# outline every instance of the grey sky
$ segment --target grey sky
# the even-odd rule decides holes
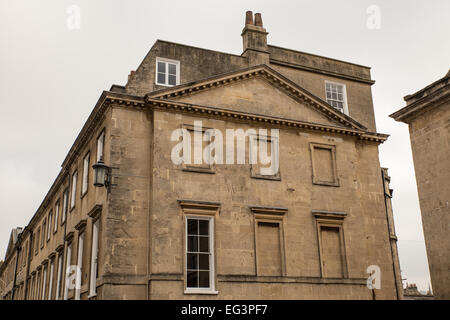
[[[157,38],[237,54],[242,52],[241,34],[246,9],[261,12],[270,44],[331,57],[372,67],[372,77],[378,82],[372,87],[378,132],[391,134],[390,139],[380,147],[381,164],[389,169],[395,191],[393,201],[403,277],[418,284],[420,289],[428,289],[429,277],[408,130],[406,125],[394,121],[387,116],[404,105],[403,96],[414,92],[444,76],[450,65],[450,18],[450,1],[385,0],[283,1],[114,1],[110,0],[80,1],[49,0],[45,1],[0,0],[0,177],[0,260],[4,257],[11,228],[26,225],[34,214],[57,175],[64,158],[102,91],[110,88],[111,84],[125,84],[130,70],[135,70]],[[68,15],[65,10],[74,3],[81,8],[81,30],[69,30],[66,25]],[[367,29],[366,22],[369,16],[366,11],[370,5],[378,5],[381,10],[381,28],[377,30]]]

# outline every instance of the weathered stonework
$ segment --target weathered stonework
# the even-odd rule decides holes
[[[409,128],[416,178],[421,210],[425,241],[426,245],[433,291],[435,299],[450,299],[450,237],[449,233],[450,219],[450,144],[450,71],[446,76],[414,94],[404,97],[407,103],[405,107],[391,115],[395,120],[407,123]]]
[[[65,267],[70,246],[72,265],[78,261],[79,234],[85,233],[81,279],[80,299],[400,299],[402,294],[392,215],[387,206],[378,153],[378,145],[387,139],[387,135],[375,132],[369,68],[331,59],[267,45],[262,19],[259,15],[254,21],[248,18],[243,33],[244,53],[238,56],[158,40],[125,86],[114,86],[102,95],[63,164],[63,169],[40,207],[8,254],[0,270],[2,279],[8,274],[8,287],[1,292],[3,297],[18,299],[42,299],[42,290],[53,290],[50,299],[78,299],[75,289],[57,296],[55,286],[43,285],[43,271],[61,255]],[[204,128],[213,128],[225,133],[227,129],[279,129],[279,172],[271,179],[254,173],[247,151],[245,164],[215,164],[205,170],[171,162],[171,152],[176,143],[170,139],[174,130],[193,127],[195,121],[201,121]],[[211,221],[212,281],[214,291],[187,290],[187,219],[190,215]],[[64,190],[69,189],[72,195],[72,177],[76,169],[79,174],[75,206],[67,213],[67,222],[58,221],[58,229],[41,247],[29,242],[56,207],[58,199],[62,204]],[[179,85],[174,87],[156,85],[156,57],[179,61],[180,66]],[[92,166],[97,160],[98,136],[104,132],[103,160],[111,168],[112,184],[109,188],[94,188]],[[347,87],[348,114],[344,114],[326,102],[325,81],[341,82]],[[92,280],[92,258],[95,222],[99,223],[99,247],[97,280]],[[367,286],[367,267],[377,265],[381,272],[381,287],[371,291]],[[83,160],[89,150],[91,155],[88,191],[81,196]],[[28,246],[30,248],[17,272],[19,280],[13,280],[15,254]],[[60,292],[64,293],[66,283],[62,280]],[[53,283],[58,280],[54,272]]]

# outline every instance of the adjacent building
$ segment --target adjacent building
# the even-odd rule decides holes
[[[243,32],[243,54],[237,55],[157,40],[136,71],[131,72],[126,86],[114,85],[102,94],[63,163],[61,171],[35,214],[8,251],[0,275],[6,285],[1,297],[15,299],[401,299],[403,295],[390,199],[388,171],[379,166],[378,146],[389,136],[376,132],[369,67],[269,45],[260,14],[247,13]],[[93,186],[95,175],[92,165],[103,162],[110,168],[106,188]],[[263,145],[267,147],[266,162],[260,160]],[[197,158],[196,147],[200,141],[203,157]],[[214,141],[216,147],[208,149]]]
[[[406,106],[391,115],[394,120],[408,123],[421,211],[424,234],[434,295],[435,299],[450,299],[450,174],[450,70],[446,76],[440,79],[415,93],[405,97]]]

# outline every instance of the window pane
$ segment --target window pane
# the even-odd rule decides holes
[[[209,254],[199,254],[199,270],[209,270]]]
[[[200,252],[209,252],[209,238],[207,237],[199,237],[200,243],[199,253]]]
[[[166,63],[162,62],[158,62],[158,68],[157,72],[160,73],[165,73],[166,71]]]
[[[198,252],[198,237],[196,236],[189,236],[188,239],[188,252]]]
[[[102,132],[97,141],[97,163],[103,156],[103,148],[104,136],[104,132]]]
[[[337,91],[338,93],[342,93],[342,86],[337,86]]]
[[[169,75],[169,77],[168,84],[171,85],[176,85],[176,76],[174,75]]]
[[[327,91],[326,93],[326,97],[327,99],[331,99],[331,92]]]
[[[209,221],[205,220],[199,220],[199,234],[202,235],[208,235],[209,233]]]
[[[333,92],[332,95],[332,99],[337,99],[337,94]]]
[[[165,74],[163,73],[158,73],[157,82],[157,83],[161,84],[165,84]]]
[[[187,287],[198,287],[198,272],[196,271],[188,271],[187,274]]]
[[[188,253],[187,256],[187,269],[198,269],[198,256],[199,255],[195,254]]]
[[[188,219],[188,235],[198,235],[198,220],[194,219]]]
[[[172,75],[176,75],[176,65],[174,64],[169,64],[169,74]]]
[[[199,274],[199,287],[202,288],[209,288],[210,284],[209,283],[209,271],[200,271]]]

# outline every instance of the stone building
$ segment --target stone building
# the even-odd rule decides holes
[[[269,45],[260,14],[248,12],[242,34],[244,50],[241,56],[158,40],[124,86],[114,85],[102,94],[63,163],[61,171],[42,203],[7,255],[0,274],[7,284],[1,296],[19,299],[401,299],[402,292],[387,172],[380,167],[377,147],[387,139],[387,135],[376,132],[369,67]],[[209,154],[217,163],[187,160],[191,154],[188,136],[217,142],[229,132],[235,133],[223,145],[228,162],[219,163],[220,147]],[[102,159],[111,168],[109,188],[94,187],[92,165]],[[275,170],[267,171],[267,162],[253,161],[253,146],[270,146],[270,166],[276,162]],[[368,288],[368,269],[373,271],[374,287]],[[245,162],[233,162],[241,154]],[[174,155],[182,155],[180,162],[174,161]],[[181,143],[183,152],[174,152]],[[10,267],[14,276],[7,275]]]
[[[413,94],[405,97],[407,105],[391,115],[394,120],[408,123],[421,211],[424,234],[434,295],[435,299],[450,299],[450,174],[450,70],[446,76]]]
[[[404,289],[404,300],[433,300],[433,295],[431,294],[431,290],[428,290],[425,294],[420,292],[418,289],[416,284],[410,284],[406,283],[406,287]]]

